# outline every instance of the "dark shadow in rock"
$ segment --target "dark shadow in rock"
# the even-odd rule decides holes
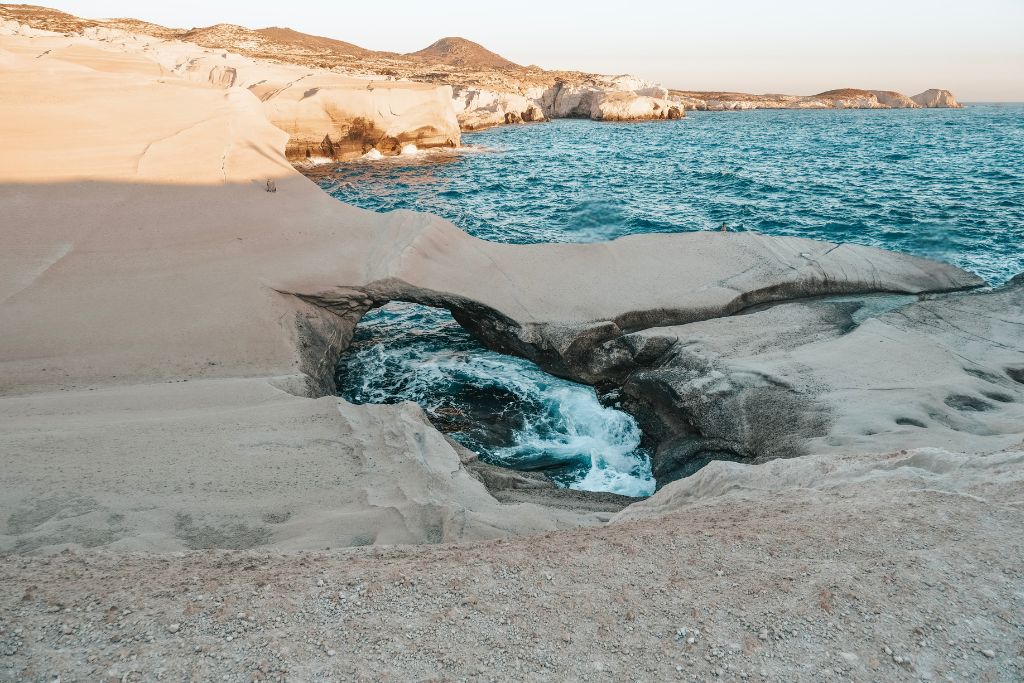
[[[944,401],[946,405],[957,410],[979,412],[990,410],[994,408],[992,404],[977,397],[961,394],[950,394]]]
[[[922,428],[927,428],[926,424],[918,420],[912,418],[900,417],[895,420],[896,425],[912,426]]]
[[[990,383],[997,384],[1001,381],[1000,377],[991,373],[975,368],[970,368],[967,367],[963,368],[966,373],[977,378]]]

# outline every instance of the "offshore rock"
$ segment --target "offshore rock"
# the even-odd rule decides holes
[[[918,108],[924,106],[947,107],[959,107],[954,97],[947,91],[931,90],[911,98],[895,91],[842,88],[808,96],[800,96],[780,94],[755,94],[728,92],[710,92],[673,90],[669,91],[669,98],[686,109],[716,111],[764,109],[853,109]],[[944,93],[944,95],[929,95],[929,93]]]
[[[910,98],[918,105],[927,108],[961,108],[961,105],[950,91],[941,89],[929,89]]]

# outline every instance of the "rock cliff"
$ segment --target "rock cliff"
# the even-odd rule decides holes
[[[63,36],[36,29],[6,19],[0,33],[15,35],[36,31],[38,35],[53,37],[57,44],[49,54],[72,58],[93,68],[111,69],[113,61],[134,60],[137,65],[147,65],[151,77],[172,76],[193,83],[225,90],[244,89],[258,97],[269,120],[290,135],[285,153],[292,162],[348,160],[375,150],[385,155],[398,154],[407,144],[422,148],[459,146],[461,129],[451,105],[452,97],[450,86],[388,79],[355,78],[327,70],[251,58],[221,49],[215,50],[177,39],[160,39],[104,25],[86,26],[80,35]],[[207,31],[203,36],[228,34],[242,27],[218,26],[216,31]]]
[[[938,89],[930,89],[911,97],[911,98],[918,106],[928,108],[959,108],[962,106],[950,91]]]

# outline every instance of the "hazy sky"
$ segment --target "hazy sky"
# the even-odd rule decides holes
[[[518,63],[608,73],[632,73],[676,88],[808,94],[839,87],[894,89],[911,95],[930,87],[950,88],[961,100],[1024,100],[1024,0],[731,0],[618,2],[520,0],[513,2],[390,0],[357,1],[293,0],[286,2],[169,0],[141,3],[136,0],[34,0],[91,19],[124,15],[184,29],[227,21],[255,28],[276,25],[349,41],[368,48],[404,52],[418,50],[440,37],[456,35],[472,39]]]

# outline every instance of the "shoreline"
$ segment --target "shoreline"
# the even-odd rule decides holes
[[[290,134],[273,125],[265,101],[247,89],[210,81],[211,68],[179,76],[139,52],[64,36],[0,36],[0,201],[6,210],[0,259],[0,603],[0,679],[349,679],[650,680],[721,677],[768,683],[806,675],[808,667],[858,678],[1019,678],[1024,502],[1024,277],[990,292],[929,299],[851,329],[852,307],[802,301],[807,295],[893,291],[914,295],[980,286],[979,278],[952,266],[868,247],[752,234],[639,235],[602,243],[509,245],[474,239],[443,219],[403,210],[384,215],[344,205],[296,171],[285,156]],[[552,373],[614,384],[665,427],[661,467],[676,474],[709,450],[737,451],[761,465],[716,461],[640,502],[552,492],[527,475],[485,466],[432,427],[415,404],[354,406],[332,395],[335,364],[364,312],[397,298],[448,308],[461,324],[498,351],[530,357]],[[776,304],[744,316],[733,315],[755,304]],[[757,350],[774,333],[769,354]]]

